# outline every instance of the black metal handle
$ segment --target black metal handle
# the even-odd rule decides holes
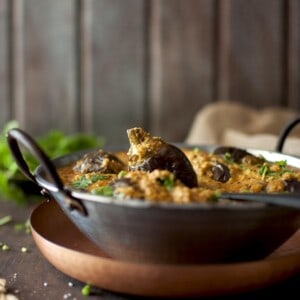
[[[10,151],[14,158],[20,170],[26,177],[34,182],[39,185],[34,175],[30,170],[26,162],[20,149],[19,144],[20,144],[27,150],[37,159],[40,164],[52,181],[52,186],[48,189],[54,192],[62,192],[65,196],[66,202],[70,209],[75,209],[79,211],[82,215],[87,215],[87,212],[81,200],[75,198],[71,196],[71,192],[64,188],[64,185],[58,174],[54,165],[50,159],[29,134],[19,128],[15,128],[8,131],[7,136],[7,140]]]
[[[281,132],[279,136],[278,141],[276,146],[275,151],[280,152],[282,152],[284,144],[286,141],[286,139],[291,131],[291,130],[295,128],[295,126],[299,124],[300,122],[300,116],[299,116],[293,120],[286,125]]]

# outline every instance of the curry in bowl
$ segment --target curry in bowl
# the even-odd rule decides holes
[[[221,147],[205,145],[189,150],[187,145],[177,146],[166,143],[162,138],[152,136],[140,127],[127,130],[130,146],[125,152],[120,148],[113,152],[101,150],[74,153],[50,160],[30,135],[20,129],[11,129],[8,133],[8,142],[11,152],[23,174],[42,188],[43,194],[51,201],[56,201],[62,210],[83,233],[93,241],[110,257],[118,260],[143,263],[184,264],[229,262],[254,260],[264,258],[294,234],[300,227],[300,209],[283,205],[272,205],[260,200],[264,197],[277,196],[282,197],[281,203],[287,195],[292,196],[299,207],[299,193],[289,193],[295,191],[299,192],[299,158],[276,152],[267,152],[259,149],[243,150],[225,146]],[[32,174],[22,154],[19,144],[29,151],[41,164]],[[229,196],[242,194],[242,200],[251,195],[255,196],[255,201],[233,201],[226,197],[226,191]]]
[[[268,193],[291,192],[298,188],[300,180],[300,170],[287,164],[287,160],[269,161],[261,155],[257,156],[245,150],[224,146],[215,148],[213,152],[209,152],[198,147],[191,149],[184,147],[180,148],[167,143],[161,137],[153,137],[141,128],[132,128],[127,131],[130,144],[128,152],[120,152],[111,153],[101,149],[86,153],[78,160],[58,169],[59,174],[64,184],[72,189],[83,191],[96,195],[109,196],[120,199],[138,199],[142,201],[182,203],[213,202],[218,202],[220,193]]]

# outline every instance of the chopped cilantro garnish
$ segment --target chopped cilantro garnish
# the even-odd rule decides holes
[[[84,175],[78,179],[71,183],[72,187],[76,188],[77,189],[84,189],[88,187],[90,185],[100,180],[102,180],[108,178],[104,175],[95,174],[89,177],[88,177],[85,175]]]
[[[6,215],[8,216],[5,216],[1,218],[0,219],[0,226],[4,225],[8,223],[12,220],[12,217],[10,215]]]
[[[285,168],[281,171],[284,173],[296,173],[292,170],[287,168]]]
[[[10,129],[19,127],[18,121],[12,120],[5,124],[0,133],[0,195],[2,199],[6,199],[20,204],[24,204],[28,202],[28,199],[33,200],[40,200],[42,199],[41,195],[37,195],[33,192],[24,191],[23,187],[27,185],[27,180],[19,169],[15,160],[11,154],[7,142],[7,133]],[[66,154],[81,150],[102,147],[104,143],[104,139],[100,137],[80,133],[70,134],[66,134],[58,130],[51,130],[44,135],[37,138],[37,142],[50,158],[59,157]],[[39,164],[37,160],[30,154],[26,151],[24,151],[24,156],[30,170],[34,170]],[[20,181],[23,184],[19,184]],[[28,194],[28,193],[30,193],[30,198]]]
[[[15,224],[14,225],[14,230],[17,232],[19,232],[23,230],[24,226],[24,224],[22,223],[17,223]]]
[[[3,244],[2,247],[3,252],[4,251],[8,251],[10,249],[8,245],[7,244]]]
[[[114,195],[113,194],[113,187],[111,186],[104,186],[91,190],[91,193],[95,195],[110,196]]]
[[[16,232],[20,232],[24,230],[24,232],[28,234],[32,232],[31,231],[30,222],[28,218],[24,223],[15,223],[14,226],[14,231]]]
[[[158,179],[159,183],[160,183],[169,190],[169,191],[173,189],[175,185],[175,178],[172,173],[172,175],[171,175],[167,177],[160,178]]]
[[[228,152],[227,151],[224,155],[224,160],[228,163],[233,163],[234,161],[232,155]]]
[[[287,165],[287,161],[285,160],[280,160],[282,161],[277,161],[275,162],[278,166],[282,167],[286,167]]]
[[[279,167],[280,165],[281,172],[284,173],[294,173],[294,171],[288,168],[287,162],[286,160],[282,160],[281,161],[277,161],[274,163],[278,165]]]
[[[217,202],[218,202],[218,201],[221,196],[221,192],[215,192],[212,196],[208,198],[208,202],[213,202],[211,203]]]
[[[123,170],[119,172],[117,177],[119,178],[117,179],[120,179],[124,177],[127,173],[125,170]]]
[[[24,224],[25,232],[25,233],[30,234],[31,232],[31,228],[30,221],[31,220],[27,219]]]
[[[86,284],[81,290],[81,294],[85,296],[89,296],[91,292],[91,286],[88,284]]]
[[[269,169],[268,165],[264,164],[264,166],[263,164],[259,170],[259,173],[262,177],[263,180],[268,173],[269,171]]]

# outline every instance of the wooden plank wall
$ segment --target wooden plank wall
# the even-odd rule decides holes
[[[10,90],[10,83],[9,76],[10,78],[9,69],[9,63],[8,65],[9,57],[9,47],[7,47],[9,39],[8,32],[8,25],[7,21],[8,17],[8,0],[0,0],[0,126],[7,120],[11,117],[10,96],[9,92]]]
[[[126,128],[134,126],[143,126],[154,134],[162,136],[167,140],[182,141],[186,136],[196,112],[207,104],[224,99],[237,101],[257,107],[276,105],[300,110],[300,0],[66,0],[0,0],[0,127],[11,119],[17,119],[22,127],[34,135],[41,135],[51,128],[57,128],[69,133],[80,131],[104,136],[109,144],[127,143]]]

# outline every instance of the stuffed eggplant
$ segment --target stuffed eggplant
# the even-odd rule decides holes
[[[110,153],[100,149],[86,154],[74,163],[60,168],[59,173],[65,185],[94,194],[116,197],[120,199],[137,199],[155,202],[165,202],[184,203],[217,201],[220,194],[225,193],[271,193],[299,191],[300,181],[300,170],[291,166],[284,160],[270,161],[262,156],[255,155],[243,149],[232,147],[218,147],[209,152],[200,148],[191,148],[175,146],[166,142],[161,138],[152,136],[142,128],[135,127],[127,130],[130,146],[128,152]]]

